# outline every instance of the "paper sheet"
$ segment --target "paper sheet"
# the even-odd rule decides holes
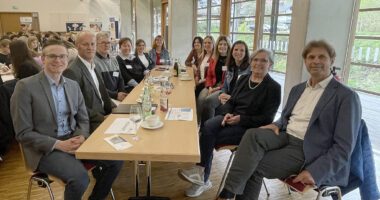
[[[107,129],[105,132],[105,134],[136,134],[136,132],[140,126],[140,121],[142,120],[132,120],[129,118],[116,118],[113,122]]]
[[[168,120],[175,120],[192,121],[193,119],[193,110],[190,108],[169,108],[169,109],[166,115],[165,119]]]

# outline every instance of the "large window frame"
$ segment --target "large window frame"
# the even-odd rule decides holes
[[[214,5],[213,0],[206,0],[208,4],[200,6],[199,3],[201,1],[195,1],[196,9],[196,14],[195,12],[196,20],[196,35],[202,36],[203,37],[207,35],[211,35],[215,36],[220,34],[221,25],[222,21],[221,14],[222,2],[223,1],[219,0],[219,3],[215,4]],[[206,24],[206,30],[204,31],[198,31],[198,26],[200,23],[198,22],[202,22]],[[213,21],[214,21],[218,22],[216,23],[219,28],[219,30],[215,31],[212,30],[213,25]],[[203,10],[206,9],[206,15],[198,15],[200,12],[200,10]],[[218,9],[219,7],[219,14],[213,14],[213,9]]]
[[[271,1],[271,9],[265,8],[270,5],[268,5],[265,0],[261,0],[261,10],[260,14],[261,20],[260,32],[259,36],[258,45],[260,48],[264,48],[271,49],[274,54],[275,64],[272,70],[277,72],[284,73],[286,72],[286,67],[288,52],[288,43],[290,35],[291,18],[292,12],[280,13],[280,8],[281,0],[275,0]],[[288,22],[280,23],[280,18],[289,18]],[[278,41],[278,38],[287,38],[287,40],[282,40]],[[270,24],[266,23],[267,19],[270,19]],[[267,36],[268,40],[263,39]],[[270,13],[267,13],[267,10],[270,10]],[[284,28],[283,26],[288,26]]]
[[[373,33],[361,30],[361,20],[365,18],[361,15],[375,14],[380,15],[380,4],[374,7],[363,7],[362,0],[353,6],[357,8],[355,8],[355,15],[353,18],[351,34],[352,34],[351,39],[349,42],[350,49],[347,55],[347,60],[348,60],[343,72],[343,81],[348,85],[354,89],[360,91],[377,95],[380,95],[380,80],[377,83],[370,80],[378,80],[378,78],[373,79],[373,77],[380,73],[380,45],[376,45],[380,43],[380,30],[378,35],[374,35]],[[369,17],[366,17],[365,20],[369,20]]]
[[[250,52],[252,52],[254,48],[254,35],[256,31],[256,20],[257,16],[256,9],[254,11],[253,15],[240,15],[236,13],[237,9],[238,6],[250,2],[255,4],[255,8],[257,5],[256,0],[231,0],[231,8],[230,10],[231,14],[231,18],[229,22],[227,23],[230,23],[230,36],[231,42],[234,42],[238,40],[240,34],[240,37],[248,36],[252,35],[252,43],[250,43],[246,41]],[[239,29],[240,24],[239,21],[244,19],[248,27],[248,31],[244,32],[238,31],[235,30]],[[251,24],[249,24],[249,20],[250,21],[254,22]]]
[[[286,67],[288,51],[288,42],[290,34],[290,30],[292,10],[292,6],[288,6],[291,12],[279,12],[280,4],[288,5],[293,4],[293,0],[273,0],[267,2],[271,2],[271,8],[269,13],[265,11],[266,4],[267,0],[225,0],[221,1],[221,5],[220,22],[220,33],[216,32],[210,32],[211,7],[216,7],[211,5],[211,0],[202,0],[204,1],[194,0],[195,5],[195,25],[196,29],[195,34],[199,36],[212,35],[228,35],[233,43],[238,39],[245,38],[248,36],[253,38],[247,39],[243,39],[247,44],[251,52],[258,48],[267,48],[273,50],[275,58],[278,62],[275,61],[276,64],[272,70],[283,73],[286,73]],[[235,13],[235,5],[252,2],[255,8],[255,11],[247,14],[239,14]],[[243,29],[243,31],[240,31],[235,27],[242,24],[242,20],[248,26],[254,26],[252,30]],[[279,23],[280,20],[285,18],[288,24],[286,32],[279,30],[284,24],[283,22]],[[205,27],[205,31],[198,31],[199,22],[202,22]],[[198,14],[202,9],[207,10],[206,15],[198,16]],[[281,37],[286,39],[279,42],[276,40]],[[270,19],[269,24],[265,22],[269,19]],[[199,6],[199,2],[203,2],[201,6]],[[207,5],[203,3],[207,1]]]

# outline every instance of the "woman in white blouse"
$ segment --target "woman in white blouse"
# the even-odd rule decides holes
[[[209,63],[211,59],[214,49],[215,41],[214,43],[214,39],[210,34],[203,39],[203,44],[205,52],[201,61],[197,67],[197,69],[195,75],[196,91],[195,89],[196,96],[197,98],[199,94],[205,86],[205,83],[207,74],[207,70],[209,66]]]
[[[135,63],[136,65],[140,65],[144,70],[144,74],[148,73],[154,66],[154,63],[149,56],[145,51],[146,44],[144,40],[140,39],[139,38],[136,42],[135,57]]]

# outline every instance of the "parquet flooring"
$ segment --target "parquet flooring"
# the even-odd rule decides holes
[[[190,186],[190,184],[181,180],[177,176],[177,169],[191,167],[192,163],[170,163],[158,162],[152,163],[152,183],[153,187],[152,194],[158,196],[165,196],[169,197],[173,200],[210,200],[214,199],[223,173],[230,154],[227,150],[215,153],[211,179],[213,186],[211,190],[207,191],[198,198],[189,198],[184,196],[184,190]],[[26,199],[26,195],[29,176],[25,170],[18,146],[15,142],[8,153],[3,157],[4,161],[0,163],[0,200],[17,200]],[[124,167],[115,182],[113,188],[117,200],[125,200],[134,195],[134,179],[132,178],[133,170],[132,162],[126,161]],[[284,185],[277,180],[266,180],[267,185],[271,195],[267,198],[265,191],[262,189],[260,200],[268,199],[270,200],[281,199],[315,199],[316,193],[311,191],[303,195],[293,193],[289,196]],[[42,200],[49,199],[46,189],[37,187],[33,187],[32,192],[32,200]],[[56,199],[63,199],[63,193],[64,187],[60,183],[54,182],[52,186]],[[145,180],[141,175],[141,185],[142,193],[145,193]],[[360,199],[356,193],[345,199]],[[83,199],[87,199],[90,189],[88,189]]]

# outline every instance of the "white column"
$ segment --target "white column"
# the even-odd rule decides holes
[[[121,37],[129,37],[132,39],[132,0],[120,0],[120,12],[121,14],[120,23]]]
[[[190,0],[169,0],[169,13],[168,48],[171,53],[172,57],[176,58],[180,58],[183,63],[191,49],[193,33],[193,11],[194,1]]]
[[[152,39],[152,31],[153,33],[152,26],[151,3],[151,0],[136,0],[136,27],[137,25],[136,31],[136,35],[137,35],[136,39],[143,39],[146,43],[146,45],[147,49],[151,49]]]

